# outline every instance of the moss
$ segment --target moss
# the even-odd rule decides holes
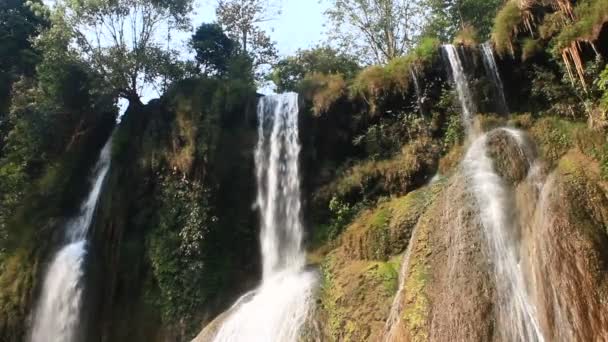
[[[426,176],[435,170],[439,148],[437,144],[429,138],[424,137],[410,143],[402,148],[401,152],[392,158],[378,161],[369,160],[361,162],[348,169],[338,178],[331,183],[319,189],[315,195],[315,201],[327,203],[335,196],[343,202],[353,204],[361,201],[374,200],[380,196],[390,194],[397,195],[404,194],[416,187],[427,182]]]
[[[412,341],[428,341],[427,321],[429,312],[430,302],[426,292],[426,288],[430,278],[430,271],[427,262],[427,258],[432,252],[428,236],[430,227],[424,221],[419,228],[417,239],[412,247],[414,249],[412,257],[410,259],[409,271],[404,286],[405,292],[404,297],[404,303],[407,303],[401,315],[409,333]]]
[[[320,306],[322,319],[321,324],[325,338],[322,340],[335,341],[349,341],[376,340],[381,336],[383,325],[388,315],[391,299],[396,291],[398,279],[398,263],[395,259],[387,262],[346,261],[340,252],[336,251],[326,258],[322,266],[322,277],[320,299]]]
[[[495,43],[495,47],[498,53],[503,55],[509,52],[514,53],[513,42],[514,38],[517,31],[517,27],[522,24],[522,13],[518,5],[518,1],[513,0],[509,0],[498,13],[495,20],[492,32],[492,39]]]
[[[438,170],[441,175],[448,175],[455,171],[463,157],[465,152],[465,149],[463,145],[453,145],[449,150],[440,160]]]
[[[520,113],[522,114],[514,113],[508,121],[508,125],[511,126],[522,129],[529,130],[534,124],[535,123],[532,114],[528,113]]]
[[[575,146],[574,134],[576,129],[585,127],[584,123],[573,122],[555,117],[544,117],[537,121],[530,131],[531,134],[539,145],[543,159],[552,164],[557,162],[561,156],[565,154],[569,149]]]
[[[23,332],[20,328],[20,326],[26,318],[30,311],[34,284],[36,283],[37,273],[37,263],[30,253],[24,249],[19,249],[10,255],[0,266],[0,337],[5,338],[9,341],[13,341],[22,340],[23,336],[18,336]],[[10,334],[7,336],[2,334]]]
[[[537,40],[530,38],[525,38],[522,44],[522,60],[525,61],[533,57],[542,51],[542,47],[541,43]]]

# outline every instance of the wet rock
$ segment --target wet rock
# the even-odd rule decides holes
[[[487,152],[489,157],[493,159],[495,171],[507,182],[514,184],[521,182],[526,176],[533,160],[535,159],[535,153],[534,149],[525,136],[521,133],[513,131],[508,131],[504,129],[498,129],[488,133],[487,140]],[[513,134],[520,134],[517,137]]]

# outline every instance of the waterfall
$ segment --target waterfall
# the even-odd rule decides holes
[[[220,328],[214,340],[219,342],[236,341],[297,341],[302,326],[308,317],[316,281],[315,272],[305,270],[305,254],[302,248],[303,226],[301,219],[301,204],[300,183],[298,159],[301,148],[298,136],[298,95],[294,93],[268,96],[261,98],[258,105],[258,141],[255,153],[257,184],[257,202],[261,215],[261,226],[260,239],[263,262],[263,270],[262,283],[257,290],[242,297],[234,306],[229,316]]]
[[[78,214],[67,222],[65,229],[65,244],[54,257],[45,275],[42,288],[41,296],[34,314],[33,327],[31,333],[31,342],[57,341],[68,342],[80,340],[79,333],[83,286],[84,264],[87,248],[86,244],[87,234],[91,224],[105,177],[110,167],[111,151],[111,138],[103,148],[92,174],[92,187],[87,197],[81,206]]]
[[[424,111],[422,107],[424,102],[422,90],[419,79],[418,74],[418,72],[415,65],[412,65],[411,69],[410,67],[410,72],[414,87],[417,99],[417,103],[420,114],[424,116]]]
[[[472,123],[472,117],[476,110],[473,96],[469,86],[467,77],[465,73],[462,61],[455,46],[450,44],[442,46],[449,63],[452,75],[456,88],[459,100],[462,107],[462,118],[465,129],[468,133],[471,131]]]
[[[493,49],[490,43],[488,42],[481,45],[484,68],[486,69],[486,72],[492,81],[497,95],[497,104],[500,111],[504,114],[510,113],[509,111],[504,91],[504,87],[502,79],[498,70]]]
[[[490,258],[494,267],[494,271],[497,296],[496,306],[498,310],[498,332],[505,341],[544,341],[539,325],[535,305],[530,301],[527,291],[526,281],[520,264],[519,243],[516,236],[517,229],[514,217],[512,198],[502,178],[495,172],[492,159],[487,155],[487,148],[488,134],[484,134],[472,143],[463,161],[463,170],[470,182],[471,191],[479,208],[479,217],[483,227]],[[522,139],[518,131],[507,129],[502,129],[514,139],[523,151],[525,147],[520,145]]]

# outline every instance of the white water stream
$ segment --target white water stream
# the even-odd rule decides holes
[[[487,154],[488,133],[475,140],[469,149],[463,161],[463,170],[470,183],[470,190],[474,197],[479,208],[479,217],[484,230],[490,259],[493,264],[497,297],[496,307],[498,312],[498,334],[506,341],[544,341],[540,328],[534,303],[530,300],[527,290],[527,283],[520,265],[519,242],[516,237],[518,229],[511,196],[503,180],[494,169],[493,161]],[[507,129],[501,129],[508,134],[519,144],[522,140],[518,131]],[[526,147],[520,146],[522,150]]]
[[[260,236],[263,262],[263,274],[261,286],[252,293],[247,294],[237,301],[231,314],[223,324],[215,337],[216,342],[251,341],[269,342],[274,341],[297,341],[302,327],[308,317],[317,278],[315,272],[305,270],[305,254],[302,249],[303,229],[301,218],[301,201],[299,167],[298,160],[301,148],[298,136],[298,95],[293,93],[261,97],[258,107],[258,142],[255,153],[258,189],[257,204],[261,213],[261,232]]]
[[[55,341],[70,342],[79,340],[84,271],[83,267],[87,249],[87,234],[91,225],[104,180],[110,166],[111,152],[111,138],[101,151],[99,158],[92,173],[92,187],[87,197],[81,206],[78,214],[67,222],[65,229],[65,246],[60,249],[49,266],[44,278],[41,296],[34,313],[34,319],[30,337],[31,342],[42,342]]]
[[[476,108],[474,100],[464,68],[462,61],[455,46],[450,44],[441,46],[448,59],[452,73],[452,77],[457,91],[458,97],[462,107],[462,121],[467,133],[470,133],[472,129],[472,122],[473,116],[476,112]]]
[[[491,79],[494,85],[497,95],[497,104],[500,111],[504,114],[510,113],[509,111],[504,91],[504,85],[497,66],[495,57],[493,49],[490,43],[487,42],[481,45],[483,61],[486,72]]]

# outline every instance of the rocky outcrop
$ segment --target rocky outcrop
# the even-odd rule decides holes
[[[316,318],[327,340],[412,341],[504,341],[508,335],[501,332],[502,309],[491,254],[479,214],[479,204],[471,192],[470,179],[460,166],[449,179],[411,193],[404,197],[380,203],[372,209],[364,210],[342,235],[334,250],[329,252],[322,266],[324,277]],[[597,162],[584,153],[594,137],[572,139],[571,146],[577,147],[564,154],[552,154],[553,162],[546,164],[537,157],[539,153],[530,139],[523,132],[497,129],[487,135],[487,155],[492,159],[495,171],[503,181],[509,200],[513,231],[509,232],[521,262],[520,266],[528,291],[527,296],[545,339],[553,341],[608,340],[608,208],[608,184],[602,179]],[[394,287],[388,293],[375,274],[388,274]],[[550,150],[541,139],[541,155]],[[378,246],[394,246],[379,252]]]
[[[608,341],[608,235],[606,229],[608,225],[608,197],[606,183],[600,180],[598,165],[579,151],[573,150],[561,158],[556,170],[551,173],[541,190],[533,221],[523,237],[525,249],[529,254],[529,271],[534,290],[533,295],[539,310],[540,323],[547,340],[556,341]]]

